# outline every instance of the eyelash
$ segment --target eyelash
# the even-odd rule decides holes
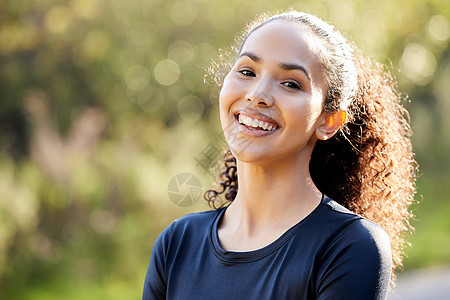
[[[281,83],[282,85],[290,89],[297,90],[302,90],[302,85],[295,81],[287,81]],[[238,73],[239,73],[246,77],[256,77],[256,75],[253,71],[246,69],[242,69],[244,70],[239,70]]]
[[[243,75],[246,76],[252,77],[256,77],[256,74],[252,71],[245,69],[241,70],[238,71],[238,72]]]
[[[301,90],[302,88],[300,84],[294,81],[286,81],[288,82],[284,82],[281,84],[291,89]]]

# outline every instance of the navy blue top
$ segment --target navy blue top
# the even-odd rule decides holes
[[[226,208],[187,215],[175,221],[161,233],[154,245],[144,285],[143,299],[273,299],[359,299],[386,299],[392,265],[390,243],[387,234],[380,226],[351,212],[334,201],[324,196],[321,202],[315,210],[272,243],[260,249],[247,252],[235,252],[223,250],[219,242],[217,232],[218,224]]]

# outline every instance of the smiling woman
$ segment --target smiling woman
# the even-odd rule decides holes
[[[238,47],[237,56],[221,82],[222,86],[219,99],[221,123],[229,148],[224,157],[225,166],[219,191],[209,190],[204,196],[216,210],[188,215],[172,223],[160,236],[154,246],[145,282],[143,299],[385,299],[393,269],[401,265],[403,239],[402,234],[410,229],[408,208],[414,194],[415,165],[409,138],[410,132],[405,111],[401,106],[391,78],[379,65],[363,57],[330,25],[311,15],[297,12],[289,12],[268,18],[259,19],[250,25]],[[217,199],[223,193],[230,203],[227,207]]]
[[[322,113],[325,94],[327,85],[319,64],[309,42],[312,37],[312,33],[309,29],[292,22],[282,21],[274,21],[254,31],[246,40],[243,46],[242,51],[232,69],[225,78],[220,95],[220,115],[223,128],[229,128],[224,133],[233,154],[243,162],[259,162],[259,160],[272,161],[281,159],[290,165],[298,163],[304,168],[303,173],[307,173],[307,161],[314,146],[317,137],[313,134],[320,122],[324,122],[327,115]],[[237,124],[234,117],[238,115],[242,115],[252,119],[255,125],[261,121],[271,120],[274,130],[269,132],[256,129],[252,126]],[[266,137],[242,143],[242,139],[256,137]],[[277,162],[277,166],[281,166],[281,162]],[[318,130],[324,129],[322,125]]]

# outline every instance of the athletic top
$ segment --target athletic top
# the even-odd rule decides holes
[[[217,232],[218,224],[226,209],[224,208],[187,215],[175,221],[163,231],[154,244],[144,284],[143,299],[229,299],[233,300],[246,299],[308,299],[357,300],[386,299],[391,274],[392,262],[389,238],[384,230],[376,224],[351,212],[324,195],[320,204],[306,217],[288,230],[275,241],[261,249],[245,252],[226,251],[220,245]]]

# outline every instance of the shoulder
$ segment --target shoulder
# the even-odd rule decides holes
[[[333,232],[324,243],[319,255],[322,261],[350,260],[353,268],[359,267],[363,270],[373,269],[375,273],[381,271],[386,274],[390,273],[392,263],[392,259],[390,241],[388,235],[384,229],[376,223],[354,213],[330,199],[327,205],[330,214],[332,215],[331,219],[337,219],[341,221],[335,223],[336,226]]]
[[[318,253],[317,277],[319,294],[325,299],[342,299],[338,296],[344,291],[349,293],[345,299],[381,299],[385,297],[391,274],[392,266],[392,258],[389,237],[383,228],[377,224],[352,212],[331,200],[326,204],[328,217],[336,225]]]
[[[329,241],[329,245],[336,246],[346,252],[351,253],[354,259],[360,258],[365,260],[371,257],[377,260],[383,261],[386,263],[390,263],[391,257],[391,249],[389,237],[385,231],[377,224],[364,218],[360,218],[351,222],[334,235],[334,237]]]
[[[173,231],[174,230],[199,229],[207,227],[207,225],[211,225],[218,216],[223,209],[219,209],[215,210],[212,210],[188,214],[178,219],[174,220],[172,224],[168,227],[173,227]]]
[[[168,277],[173,267],[174,259],[178,254],[181,259],[188,257],[185,255],[190,251],[195,251],[194,246],[196,247],[204,243],[210,226],[220,211],[207,211],[203,212],[188,214],[172,222],[158,237],[154,244],[149,264],[145,281],[143,299],[166,299],[166,294]]]
[[[175,242],[178,243],[184,240],[190,239],[198,237],[203,237],[207,235],[214,221],[218,216],[223,209],[219,209],[217,210],[213,210],[194,213],[188,214],[180,218],[175,220],[166,228],[162,231],[154,245],[163,244],[168,245]]]
[[[350,243],[356,243],[361,245],[361,246],[365,244],[385,248],[386,251],[390,251],[390,243],[388,235],[383,228],[374,222],[356,214],[334,201],[330,199],[326,204],[332,219],[339,220],[340,226],[337,226],[333,237],[342,239]]]

